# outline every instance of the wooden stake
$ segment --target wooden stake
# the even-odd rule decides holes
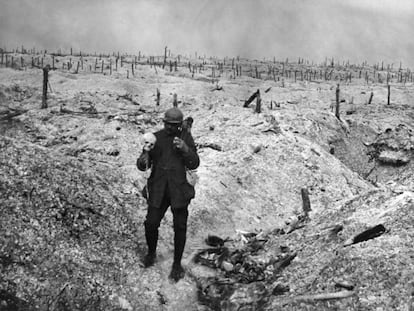
[[[47,66],[43,68],[43,87],[42,102],[41,109],[43,109],[47,108],[47,98],[48,80],[48,73],[50,69],[49,65],[47,65]]]
[[[167,45],[165,48],[164,56],[163,67],[162,68],[164,69],[166,64],[167,58]]]
[[[340,104],[340,88],[338,83],[336,90],[336,106],[335,115],[339,120],[340,118],[339,108]]]
[[[390,105],[390,84],[387,85],[388,90],[387,103],[387,105]]]
[[[156,105],[159,106],[160,104],[160,92],[158,88],[157,87],[156,100]]]
[[[372,92],[371,91],[370,97],[368,103],[369,104],[371,104],[374,93]]]
[[[178,105],[177,95],[178,94],[174,93],[173,98],[173,107],[177,107]]]
[[[308,214],[311,210],[311,206],[309,197],[309,193],[307,189],[306,188],[302,188],[301,191],[302,201],[303,203],[302,208],[303,206],[303,211],[306,217],[308,217]]]
[[[261,100],[260,91],[258,88],[257,92],[256,103],[256,107],[255,112],[257,113],[261,113]]]

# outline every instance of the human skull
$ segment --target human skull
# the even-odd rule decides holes
[[[154,134],[152,133],[145,133],[143,136],[144,144],[144,148],[142,148],[146,151],[149,151],[153,149],[155,145],[156,141],[156,138]]]

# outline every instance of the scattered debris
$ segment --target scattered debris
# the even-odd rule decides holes
[[[344,246],[348,246],[354,244],[355,244],[375,238],[381,235],[386,232],[386,228],[381,224],[378,225],[373,227],[367,230],[348,240],[344,243]]]
[[[339,279],[334,280],[335,283],[335,287],[339,288],[343,288],[349,290],[353,290],[355,286],[349,282],[345,280]]]
[[[196,143],[197,148],[209,148],[219,151],[223,151],[221,146],[217,144],[211,143],[198,144]]]
[[[309,302],[314,301],[325,300],[340,299],[347,298],[352,296],[356,293],[355,292],[346,290],[343,291],[330,293],[325,293],[310,295],[305,295],[294,297],[288,300],[290,302],[296,301],[295,302],[301,301],[305,301]]]
[[[197,280],[198,294],[199,301],[204,304],[215,310],[238,310],[242,307],[250,310],[259,308],[267,302],[271,294],[279,295],[289,290],[289,286],[281,284],[280,282],[275,283],[276,279],[283,269],[289,265],[297,254],[286,251],[270,257],[265,254],[264,246],[267,240],[263,233],[248,232],[237,230],[242,246],[233,248],[223,246],[226,240],[216,236],[209,235],[205,241],[210,245],[217,245],[217,247],[204,249],[197,253],[194,258],[194,262],[204,265],[217,270],[218,274],[216,277],[202,278]]]
[[[250,96],[245,102],[243,106],[245,108],[247,108],[254,99],[258,96],[259,96],[260,92],[258,89],[257,91]]]
[[[9,120],[15,117],[25,113],[28,111],[26,110],[20,110],[11,108],[7,108],[9,109],[5,111],[0,111],[0,121],[7,120]]]
[[[208,236],[205,241],[207,245],[214,247],[220,247],[224,246],[224,244],[225,240],[217,236],[213,235],[208,235]]]
[[[378,161],[384,164],[396,165],[397,166],[403,165],[407,164],[410,160],[410,159],[404,152],[400,151],[385,150],[383,151],[382,151],[378,157]]]

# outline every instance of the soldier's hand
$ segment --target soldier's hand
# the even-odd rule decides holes
[[[177,137],[174,137],[173,144],[175,148],[181,151],[186,152],[190,149],[189,148],[183,140]]]

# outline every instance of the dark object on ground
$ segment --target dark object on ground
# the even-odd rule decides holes
[[[281,295],[290,290],[289,285],[284,285],[279,283],[273,288],[272,293],[272,295]]]
[[[228,248],[224,247],[220,247],[222,248],[211,248],[205,249],[197,253],[193,259],[195,263],[198,263],[207,266],[211,268],[219,268],[224,260],[225,259],[229,256],[229,252]]]
[[[381,224],[376,226],[375,226],[357,235],[353,238],[345,242],[344,246],[355,244],[375,238],[381,235],[386,232],[386,228]]]
[[[206,244],[213,247],[220,247],[224,246],[224,244],[225,240],[217,236],[213,235],[208,235],[208,236],[205,240]]]
[[[280,272],[283,268],[287,267],[297,255],[297,253],[294,253],[287,256],[283,259],[279,261],[274,264],[274,269],[275,273],[276,273]]]
[[[303,210],[305,217],[308,217],[308,214],[311,210],[311,206],[309,197],[309,193],[307,189],[306,188],[302,188],[301,191],[302,200],[303,204]]]
[[[199,148],[210,148],[218,151],[222,151],[222,147],[219,145],[212,143],[206,143],[202,144],[197,144],[195,145]]]
[[[245,108],[247,108],[252,101],[260,94],[260,91],[258,90],[250,96],[249,99],[246,100],[243,106]]]
[[[335,287],[339,288],[343,288],[348,290],[352,290],[354,289],[354,285],[346,281],[341,280],[337,280],[335,284]]]

